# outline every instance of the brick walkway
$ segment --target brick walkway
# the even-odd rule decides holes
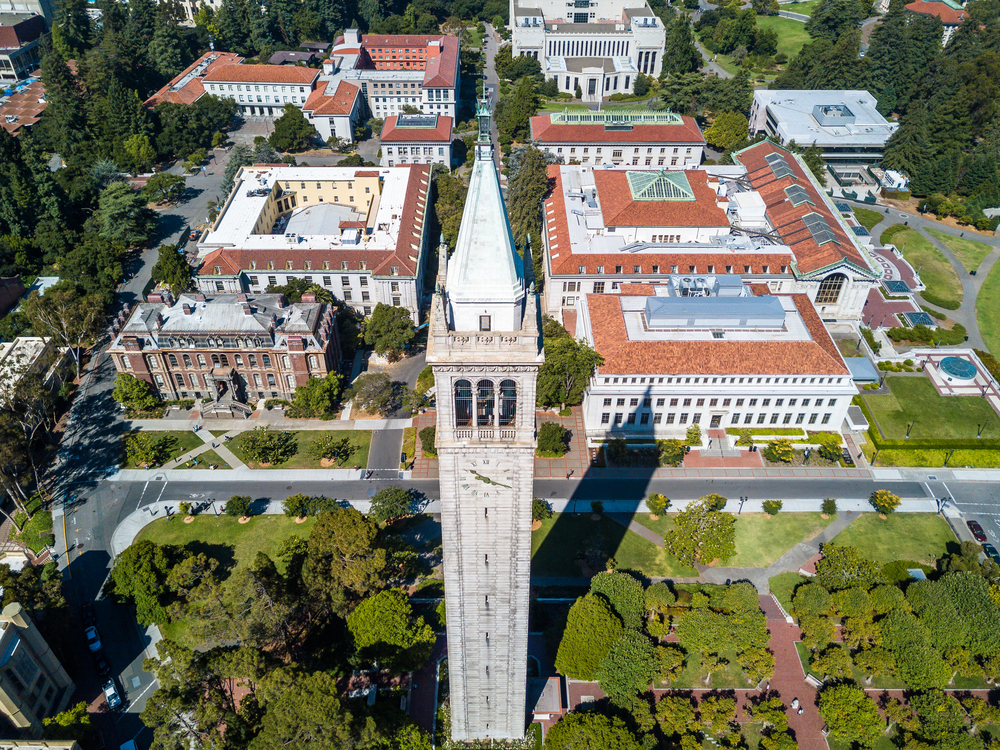
[[[429,410],[425,413],[417,415],[412,421],[417,435],[414,461],[412,472],[412,479],[439,479],[437,458],[429,458],[424,454],[419,436],[420,431],[426,427],[436,425],[436,410]]]
[[[705,468],[759,469],[763,466],[760,452],[751,453],[747,451],[742,451],[739,457],[702,456],[700,450],[693,450],[684,457],[683,467],[692,469]]]
[[[570,417],[561,417],[550,411],[536,411],[536,424],[540,426],[544,422],[555,422],[560,424],[570,432],[570,451],[562,457],[555,459],[535,458],[535,475],[536,479],[558,478],[565,479],[571,472],[574,479],[585,476],[589,466],[589,452],[586,445],[586,434],[581,406],[573,407]]]

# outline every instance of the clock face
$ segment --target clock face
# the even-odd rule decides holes
[[[503,459],[482,458],[471,460],[460,472],[461,489],[473,497],[486,499],[495,498],[512,493],[515,474],[513,469],[513,465],[509,460]]]

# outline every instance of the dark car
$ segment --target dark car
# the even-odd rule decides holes
[[[82,606],[80,610],[82,620],[85,627],[96,625],[96,618],[93,606],[88,603]]]
[[[976,541],[982,543],[987,542],[987,537],[984,530],[980,524],[980,523],[974,520],[967,521],[967,525],[973,536]]]
[[[117,687],[114,680],[108,680],[103,686],[103,691],[107,699],[109,707],[113,710],[117,709],[122,705],[122,701],[117,689]]]
[[[110,677],[111,671],[110,665],[102,652],[95,652],[93,655],[95,668],[98,674],[102,677],[106,678]]]
[[[849,451],[845,447],[841,452],[842,459],[845,465],[850,466],[854,466],[855,464],[854,460]]]
[[[984,543],[982,546],[984,552],[988,558],[1000,566],[1000,553],[995,546],[989,543]]]

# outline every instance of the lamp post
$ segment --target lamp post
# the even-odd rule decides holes
[[[915,420],[912,421],[914,422],[909,423],[906,434],[905,435],[905,439],[909,439],[911,430],[913,425],[915,424]]]
[[[949,453],[944,462],[944,466],[947,467],[949,462],[955,452],[953,448]]]
[[[986,420],[982,423],[983,424],[978,426],[977,439],[980,439],[985,428],[988,424],[988,420]]]
[[[744,504],[748,499],[749,498],[745,496],[741,496],[739,500],[740,503],[737,515],[740,515]]]

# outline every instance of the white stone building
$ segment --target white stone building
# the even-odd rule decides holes
[[[314,88],[320,74],[319,70],[298,66],[241,64],[217,67],[204,74],[203,83],[206,93],[236,101],[243,116],[280,117],[284,105],[291,104],[303,109]]]
[[[539,60],[545,78],[556,78],[560,91],[574,93],[578,85],[585,101],[599,101],[616,93],[631,94],[637,73],[658,77],[661,71],[665,44],[665,31],[660,20],[644,0],[575,0],[571,3],[554,0],[511,0],[510,18],[514,56],[527,55]]]
[[[699,166],[706,142],[694,118],[666,112],[634,111],[572,112],[568,111],[533,116],[530,122],[532,142],[540,149],[556,157],[563,163],[686,167]]]
[[[354,127],[362,120],[364,108],[363,98],[358,87],[345,81],[341,81],[335,85],[331,84],[317,88],[310,96],[303,107],[303,111],[307,118],[314,126],[324,141],[335,135],[345,142],[354,143]]]
[[[584,416],[588,438],[624,437],[681,438],[691,424],[699,424],[703,431],[740,427],[840,430],[856,388],[836,345],[805,294],[771,295],[766,287],[744,285],[737,277],[701,275],[698,279],[703,296],[684,296],[684,288],[677,284],[631,285],[620,295],[583,295],[578,302],[577,334],[606,359],[596,370],[584,401]]]
[[[751,107],[749,129],[751,136],[764,133],[784,145],[793,141],[803,148],[816,144],[821,149],[823,161],[833,165],[852,164],[874,164],[881,161],[885,145],[889,138],[898,128],[898,124],[887,121],[877,110],[877,99],[865,90],[774,90],[760,89],[755,91]]]
[[[243,168],[236,179],[235,188],[198,247],[203,260],[196,279],[201,292],[264,292],[270,286],[283,286],[293,277],[323,287],[364,315],[369,315],[378,303],[407,308],[418,323],[423,283],[424,255],[427,242],[430,183],[430,165],[413,165],[389,168],[256,166]]]
[[[441,164],[450,168],[452,151],[452,117],[418,114],[402,114],[386,118],[380,138],[381,148],[381,165],[390,167],[399,164]]]

